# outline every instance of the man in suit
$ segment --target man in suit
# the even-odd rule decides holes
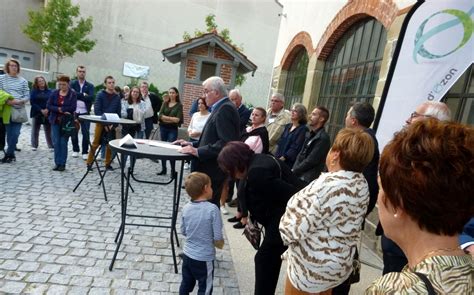
[[[147,82],[143,81],[140,85],[140,91],[142,95],[143,99],[147,104],[147,109],[145,113],[145,138],[148,139],[154,127],[153,124],[158,124],[158,114],[157,114],[160,110],[162,103],[162,98],[158,95],[149,91],[149,86]]]
[[[281,93],[276,93],[272,95],[270,102],[270,107],[267,111],[266,127],[268,131],[269,137],[270,153],[275,154],[277,150],[278,146],[278,142],[284,130],[286,124],[291,123],[291,113],[287,110],[284,109],[284,97]]]
[[[251,113],[251,111],[243,104],[242,103],[242,96],[239,90],[238,89],[234,89],[229,92],[229,99],[234,103],[237,108],[239,115],[240,122],[239,129],[241,135],[244,132],[247,125],[248,124]]]
[[[71,88],[76,91],[77,95],[77,107],[75,111],[76,116],[84,115],[88,115],[90,113],[92,104],[94,100],[94,85],[85,79],[86,75],[86,68],[81,65],[77,67],[76,72],[77,79],[72,81],[70,84]],[[90,122],[84,121],[80,121],[80,127],[82,135],[82,156],[83,160],[87,160],[89,144],[90,142]],[[73,157],[78,157],[79,148],[78,131],[77,129],[71,137],[71,139],[73,146]]]
[[[330,140],[328,135],[324,128],[325,123],[328,121],[329,116],[329,112],[325,107],[319,106],[312,111],[309,122],[309,131],[307,132],[305,141],[302,149],[298,155],[292,169],[293,173],[304,181],[308,183],[319,177],[319,176],[324,169],[327,154],[330,148]]]
[[[217,163],[217,156],[227,142],[239,140],[239,115],[235,105],[231,102],[227,96],[227,91],[223,80],[219,77],[213,77],[209,78],[203,82],[203,91],[206,98],[207,105],[211,107],[211,114],[205,125],[200,138],[195,144],[180,139],[173,143],[183,145],[181,152],[193,155],[198,159],[196,170],[207,174],[212,180],[213,197],[211,201],[219,207],[220,203],[220,196],[222,191],[222,187],[226,177],[225,173],[220,169]]]

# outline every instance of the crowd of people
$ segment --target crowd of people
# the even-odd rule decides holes
[[[263,225],[265,236],[255,255],[255,294],[275,294],[283,258],[287,260],[285,294],[348,294],[353,280],[354,261],[358,259],[358,246],[365,219],[378,202],[380,221],[376,233],[381,236],[384,266],[383,276],[368,287],[366,294],[409,293],[425,293],[431,290],[444,294],[467,294],[473,291],[473,264],[474,246],[473,229],[474,225],[474,131],[473,127],[451,122],[449,108],[441,102],[425,102],[410,115],[404,128],[397,133],[380,155],[375,132],[371,127],[376,112],[369,102],[354,102],[346,113],[345,124],[332,141],[325,129],[331,111],[323,106],[316,106],[310,113],[302,103],[295,103],[286,111],[284,95],[272,93],[268,109],[259,106],[248,109],[238,88],[229,91],[221,77],[210,77],[202,83],[203,96],[194,100],[189,114],[188,139],[178,138],[178,129],[183,123],[183,105],[177,88],[171,87],[163,98],[148,91],[148,84],[143,82],[137,87],[116,87],[114,78],[108,75],[104,80],[104,89],[95,95],[93,85],[85,80],[85,66],[78,66],[75,81],[64,75],[57,78],[57,90],[49,90],[44,77],[36,77],[30,94],[26,80],[19,76],[20,68],[18,61],[10,60],[5,64],[6,74],[0,77],[0,148],[5,148],[5,132],[8,146],[1,163],[15,162],[15,151],[22,123],[15,121],[14,110],[23,108],[26,101],[31,100],[32,131],[31,136],[32,150],[38,149],[39,126],[43,125],[48,148],[54,149],[54,170],[64,171],[66,167],[68,138],[72,137],[74,158],[81,152],[88,169],[92,169],[95,151],[104,143],[103,138],[130,135],[135,138],[150,138],[154,124],[158,124],[162,140],[181,145],[180,152],[194,155],[193,160],[187,165],[191,170],[185,181],[185,188],[192,200],[183,208],[181,227],[186,240],[183,257],[181,294],[189,294],[198,281],[199,294],[211,294],[214,271],[215,247],[221,248],[223,244],[221,213],[228,214],[225,204],[236,204],[238,213],[227,220],[237,229],[243,229],[251,223]],[[96,124],[94,136],[90,142],[89,124],[77,120],[77,115],[90,114],[94,104],[94,114],[112,113],[137,122],[118,131],[112,126]],[[105,169],[112,170],[112,153],[105,143]],[[70,133],[64,131],[64,125],[73,120],[78,126]],[[168,174],[167,165],[163,160],[160,175]],[[82,152],[78,143],[78,130],[82,130]],[[174,171],[176,163],[170,162],[170,170]]]

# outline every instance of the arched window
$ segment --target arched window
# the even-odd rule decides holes
[[[354,101],[363,101],[372,103],[374,97],[379,75],[383,53],[386,43],[386,31],[382,24],[373,18],[367,18],[356,23],[350,27],[338,41],[333,50],[326,61],[323,74],[318,104],[327,107],[330,112],[330,118],[328,124],[328,131],[333,141],[339,129],[344,128],[346,113],[350,107],[350,103]]]
[[[452,114],[452,119],[461,123],[472,125],[474,125],[474,72],[472,64],[452,87],[449,91],[445,96],[442,101],[446,103],[450,109]]]
[[[284,90],[285,102],[285,108],[290,109],[292,104],[297,102],[301,102],[303,96],[306,78],[309,58],[307,53],[305,49],[301,48],[297,54],[288,71]]]

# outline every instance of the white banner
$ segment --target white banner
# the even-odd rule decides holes
[[[474,61],[474,39],[473,32],[474,28],[473,19],[474,8],[472,0],[451,0],[435,1],[431,0],[421,4],[417,3],[414,7],[415,11],[407,14],[408,25],[404,24],[402,28],[401,37],[403,33],[403,29],[406,28],[403,40],[398,40],[401,44],[397,45],[398,53],[398,60],[395,55],[388,76],[381,102],[381,115],[377,130],[377,138],[381,149],[393,138],[393,134],[401,129],[405,124],[406,120],[418,105],[426,101],[439,101],[463,73]]]
[[[131,63],[127,62],[124,62],[123,73],[124,77],[125,76],[136,78],[145,78],[149,75],[150,67],[148,66],[144,66]]]

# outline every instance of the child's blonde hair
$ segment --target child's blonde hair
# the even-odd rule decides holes
[[[185,189],[187,193],[188,193],[192,200],[194,200],[201,196],[203,193],[206,185],[210,185],[211,184],[211,180],[209,176],[207,174],[199,172],[193,172],[187,176],[185,180]]]

